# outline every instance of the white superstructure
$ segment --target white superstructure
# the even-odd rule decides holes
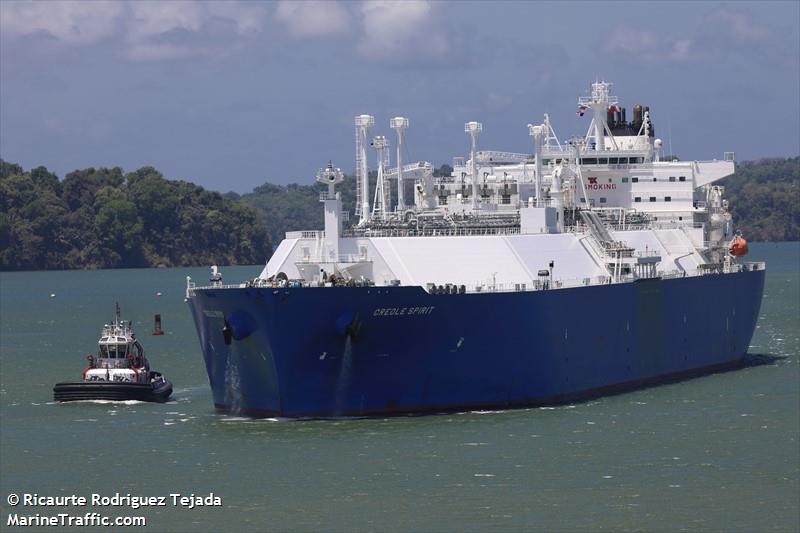
[[[83,374],[83,380],[93,382],[119,382],[150,383],[149,364],[145,357],[143,348],[135,337],[131,328],[131,321],[120,320],[119,307],[117,305],[115,321],[104,325],[98,343],[98,350],[97,357],[89,356],[89,365]]]
[[[436,291],[449,286],[462,291],[527,290],[631,281],[643,277],[691,276],[738,268],[727,247],[734,234],[722,188],[712,183],[734,172],[733,153],[726,153],[720,161],[679,161],[661,157],[661,141],[655,137],[649,108],[636,104],[630,123],[616,97],[610,95],[608,82],[593,82],[590,96],[578,98],[578,116],[591,111],[592,119],[585,136],[560,143],[546,113],[541,124],[527,126],[534,145],[530,154],[478,149],[479,121],[465,123],[471,155],[454,159],[452,175],[434,178],[431,163],[401,164],[400,150],[408,119],[396,116],[389,124],[397,133],[397,167],[389,168],[389,142],[381,135],[371,141],[378,153],[378,181],[370,209],[366,138],[375,118],[367,114],[356,117],[357,225],[342,231],[341,200],[332,187],[341,180],[341,172],[330,166],[317,177],[330,185],[322,200],[325,204],[325,231],[289,231],[255,283],[291,282],[309,284],[417,285]],[[414,205],[405,205],[402,180],[415,181]],[[398,179],[399,204],[389,205],[390,180]]]

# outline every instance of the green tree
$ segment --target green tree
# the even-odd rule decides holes
[[[261,217],[253,208],[187,182],[167,180],[153,167],[143,167],[126,175],[119,167],[77,170],[68,174],[63,181],[42,166],[26,172],[19,166],[0,160],[0,268],[6,270],[64,268],[91,268],[264,263],[269,257],[273,248]]]

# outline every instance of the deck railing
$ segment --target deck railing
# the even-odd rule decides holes
[[[614,279],[607,275],[579,278],[557,279],[550,280],[546,277],[515,282],[498,283],[491,280],[486,280],[468,284],[448,283],[437,284],[429,283],[421,287],[431,294],[465,294],[538,291],[626,283],[630,283],[639,279],[633,274],[626,274]],[[330,283],[321,281],[291,280],[270,281],[258,278],[239,284],[226,284],[218,283],[207,286],[198,286],[187,277],[186,299],[193,297],[196,291],[212,289],[216,290],[250,288],[270,288],[274,289],[291,288],[315,288],[348,286],[353,287],[375,287],[380,289],[385,286],[376,286],[370,281],[358,281]],[[695,277],[714,274],[727,274],[765,270],[765,262],[750,262],[741,264],[735,264],[725,267],[688,271],[674,270],[657,272],[656,277],[662,279],[672,279],[688,277]],[[386,286],[399,286],[396,282]]]

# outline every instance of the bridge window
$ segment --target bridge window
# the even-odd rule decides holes
[[[641,197],[635,197],[634,200],[636,202],[641,202]]]
[[[664,201],[667,202],[671,202],[671,197],[669,196],[665,196]]]
[[[600,203],[603,204],[607,202],[607,198],[603,197],[600,198]]]
[[[608,158],[599,158],[599,164],[608,164]]]
[[[639,180],[639,178],[637,177],[632,177],[631,180],[633,183],[637,183]]]
[[[586,165],[593,165],[597,164],[597,158],[584,158],[583,160],[582,158],[582,163]]]
[[[628,178],[627,177],[623,177],[622,179],[622,183],[626,183],[628,182]]]
[[[656,197],[650,197],[649,200],[651,202],[656,202]]]
[[[99,358],[110,358],[114,359],[121,358],[125,358],[127,351],[127,345],[108,344],[106,345],[100,345],[99,350]]]
[[[669,179],[670,182],[675,182],[676,180],[675,176],[670,176]]]
[[[609,158],[609,164],[618,164],[618,158]]]
[[[685,176],[680,176],[679,179],[680,182],[685,182],[686,180]]]

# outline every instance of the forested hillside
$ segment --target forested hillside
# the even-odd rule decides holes
[[[262,264],[271,254],[272,246],[282,240],[286,231],[323,228],[323,214],[318,195],[327,188],[320,184],[263,185],[244,195],[212,192],[188,182],[168,180],[150,166],[126,174],[118,167],[80,170],[67,174],[62,180],[42,166],[25,172],[20,166],[0,160],[0,270],[138,267],[198,265]],[[736,226],[751,241],[800,240],[800,156],[788,159],[778,158],[739,163],[735,174],[718,183],[724,185]],[[336,189],[342,193],[344,209],[352,214],[355,208],[355,178],[350,176]],[[442,164],[434,173],[449,175],[451,167]],[[392,190],[392,202],[396,201],[396,191]],[[408,198],[413,184],[408,181]]]
[[[19,166],[0,160],[0,270],[11,270],[136,267],[262,263],[271,255],[272,245],[263,223],[254,209],[188,182],[167,180],[155,169],[147,167],[126,174],[119,168],[90,168],[70,173],[62,180],[42,166],[26,172]]]
[[[719,184],[726,187],[725,196],[729,201],[735,225],[750,241],[800,241],[800,157],[788,158],[780,158],[764,159],[739,163],[733,176],[721,180]]]

